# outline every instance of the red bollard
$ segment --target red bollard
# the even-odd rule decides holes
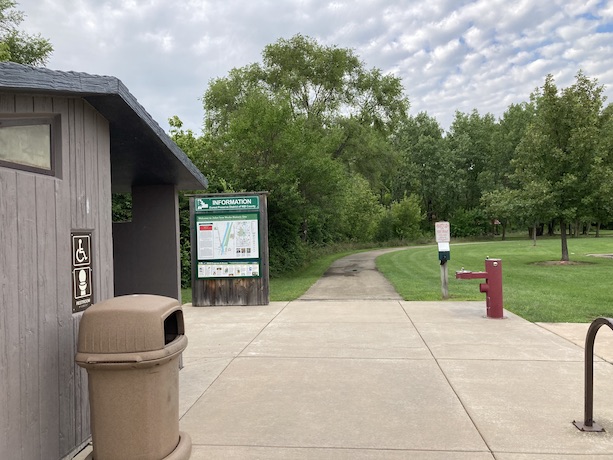
[[[480,283],[480,292],[486,293],[486,303],[487,317],[492,318],[499,319],[503,318],[503,305],[502,282],[502,263],[500,259],[485,259],[485,272],[456,271],[456,279],[468,279],[485,278],[485,283]]]

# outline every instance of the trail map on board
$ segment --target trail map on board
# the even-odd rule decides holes
[[[197,260],[219,260],[252,259],[259,258],[258,214],[215,215],[197,216],[196,228],[197,240]]]

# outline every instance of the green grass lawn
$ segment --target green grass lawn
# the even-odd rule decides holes
[[[449,269],[449,292],[451,300],[485,300],[485,294],[479,292],[479,280],[455,280],[455,271],[462,269],[474,271],[483,271],[485,257],[502,259],[504,307],[530,321],[557,322],[588,322],[599,316],[613,317],[613,259],[592,257],[586,254],[613,254],[613,236],[609,235],[601,238],[568,238],[571,264],[565,265],[558,264],[561,254],[559,238],[540,238],[535,247],[529,239],[513,239],[507,242],[451,243],[451,259],[448,263]],[[380,256],[377,260],[377,266],[406,300],[441,300],[440,268],[436,245],[425,245]],[[341,257],[358,252],[354,250],[317,257],[304,269],[270,280],[270,301],[287,301],[296,299],[321,277],[332,262]],[[182,290],[183,302],[191,302],[191,288]]]
[[[191,287],[187,288],[182,288],[181,291],[181,299],[182,303],[191,303],[192,299],[192,292]]]
[[[451,244],[451,259],[448,263],[449,269],[449,292],[451,300],[485,300],[485,294],[479,292],[479,280],[455,280],[455,272],[462,268],[473,271],[483,271],[485,257],[502,259],[504,307],[530,321],[551,322],[588,322],[599,316],[613,317],[613,259],[593,257],[587,254],[613,254],[613,237],[597,237],[569,238],[568,242],[571,264],[551,263],[561,259],[560,238],[541,238],[534,247],[530,240],[514,240],[506,242],[466,243]],[[437,245],[430,245],[382,255],[377,260],[377,267],[392,283],[405,300],[441,300],[440,268]]]

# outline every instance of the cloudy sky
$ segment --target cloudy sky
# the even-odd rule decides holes
[[[444,129],[448,128],[456,111],[469,112],[476,108],[482,115],[489,112],[499,118],[510,104],[526,101],[535,87],[542,85],[547,74],[552,73],[559,88],[571,85],[578,70],[606,85],[609,103],[613,101],[613,0],[217,0],[17,0],[19,9],[28,15],[21,28],[30,33],[40,33],[51,41],[55,50],[47,65],[50,69],[79,71],[118,77],[160,125],[167,131],[169,116],[178,115],[186,127],[200,134],[203,115],[201,99],[211,79],[226,76],[230,69],[261,61],[261,52],[266,45],[299,33],[314,38],[323,44],[353,49],[369,68],[376,67],[401,78],[410,101],[412,115],[424,111],[437,118]]]

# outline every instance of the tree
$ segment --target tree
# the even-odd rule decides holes
[[[425,217],[422,213],[418,198],[414,196],[409,197],[405,196],[402,200],[391,204],[390,211],[392,222],[392,227],[395,237],[404,240],[417,239],[421,233],[420,226]]]
[[[179,217],[180,239],[181,285],[183,288],[190,287],[192,278],[191,273],[192,264],[191,257],[191,220],[189,206],[189,197],[183,192],[179,192]],[[182,121],[177,116],[173,116],[168,120],[170,127],[170,135],[173,140],[202,171],[208,171],[207,165],[197,164],[197,160],[203,158],[202,152],[206,148],[204,144],[204,138],[195,136],[191,130],[186,131],[182,129],[183,125]],[[207,178],[209,182],[209,187],[207,192],[218,191],[223,192],[228,190],[219,185],[224,183],[219,181],[209,171]],[[113,195],[113,202],[115,205],[116,195]]]
[[[348,182],[346,188],[342,191],[343,195],[339,211],[339,219],[343,224],[342,233],[349,241],[356,242],[369,242],[374,240],[380,223],[385,213],[385,208],[379,201],[377,196],[370,187],[368,181],[358,174],[354,174]]]
[[[466,209],[474,209],[480,207],[481,189],[481,183],[479,179],[486,166],[488,159],[493,156],[494,148],[494,137],[497,127],[494,117],[490,114],[481,116],[476,109],[469,114],[457,112],[446,139],[456,170],[453,180],[457,180],[461,192],[459,205]]]
[[[404,96],[400,79],[391,75],[383,75],[379,69],[367,70],[352,50],[333,46],[324,46],[317,43],[314,39],[298,34],[289,39],[280,39],[275,43],[266,46],[263,52],[263,66],[253,65],[251,69],[269,88],[274,93],[283,93],[288,95],[294,116],[301,115],[313,120],[318,124],[335,120],[342,113],[346,116],[355,118],[364,123],[384,130],[392,127],[396,120],[405,116],[409,104]]]
[[[599,140],[601,113],[603,102],[603,87],[598,85],[597,80],[591,80],[579,71],[573,85],[559,92],[552,76],[548,75],[542,88],[534,92],[532,98],[535,105],[535,117],[525,134],[517,149],[517,155],[514,161],[516,179],[524,191],[531,189],[542,190],[541,202],[551,202],[551,216],[560,223],[562,261],[568,261],[569,257],[566,230],[567,224],[587,215],[588,211],[584,204],[586,197],[590,196],[590,174],[593,170]]]
[[[350,173],[359,173],[367,179],[374,191],[387,188],[385,171],[397,161],[395,152],[390,149],[389,137],[399,123],[406,118],[408,104],[400,79],[391,75],[383,75],[379,69],[366,69],[352,50],[321,45],[311,38],[300,35],[287,39],[282,39],[265,47],[261,64],[253,64],[231,71],[228,77],[213,80],[204,97],[206,131],[216,136],[225,130],[231,113],[239,109],[249,93],[257,91],[277,97],[283,97],[288,103],[290,117],[294,120],[305,119],[303,126],[326,139],[326,154],[343,163]]]
[[[401,156],[400,164],[395,181],[393,199],[400,200],[406,195],[414,194],[420,198],[421,208],[426,211],[427,222],[431,224],[436,220],[447,219],[457,202],[457,184],[455,176],[455,169],[451,159],[447,144],[442,135],[443,130],[436,119],[423,112],[414,117],[410,117],[400,125],[395,136],[395,145]]]
[[[366,210],[369,217],[379,219],[383,212],[375,201],[388,189],[389,170],[397,158],[389,140],[395,128],[406,116],[408,105],[399,78],[383,74],[377,69],[368,70],[352,50],[322,45],[307,37],[297,35],[288,40],[282,39],[264,48],[262,62],[234,69],[225,77],[212,81],[204,96],[205,121],[203,159],[196,159],[196,164],[205,165],[234,190],[269,190],[269,226],[271,250],[271,266],[282,259],[287,269],[301,262],[300,243],[325,244],[332,241],[361,239],[373,235],[377,222],[365,223],[362,213]]]
[[[597,145],[594,160],[588,175],[588,186],[589,194],[585,196],[582,204],[586,209],[586,213],[597,225],[596,236],[599,236],[600,227],[602,223],[607,223],[613,214],[613,105],[609,104],[603,111],[601,115]]]
[[[493,134],[493,148],[490,156],[485,158],[484,168],[478,178],[482,194],[481,203],[487,213],[492,220],[496,219],[500,221],[502,226],[502,240],[506,238],[506,227],[512,219],[523,221],[524,217],[522,210],[530,208],[526,202],[523,206],[517,206],[517,201],[522,197],[517,193],[518,185],[513,176],[514,169],[512,163],[517,148],[534,116],[534,108],[532,104],[524,102],[520,104],[512,104],[505,112],[499,121]]]
[[[425,218],[420,206],[419,199],[416,195],[407,196],[405,195],[402,199],[392,202],[388,209],[386,209],[379,222],[376,231],[375,239],[379,241],[402,240],[400,241],[414,240],[422,236],[422,223]]]
[[[0,0],[0,61],[9,61],[29,65],[44,65],[48,59],[53,50],[51,43],[39,35],[29,35],[18,30],[18,26],[24,21],[24,13],[15,9],[17,2],[13,0]]]

